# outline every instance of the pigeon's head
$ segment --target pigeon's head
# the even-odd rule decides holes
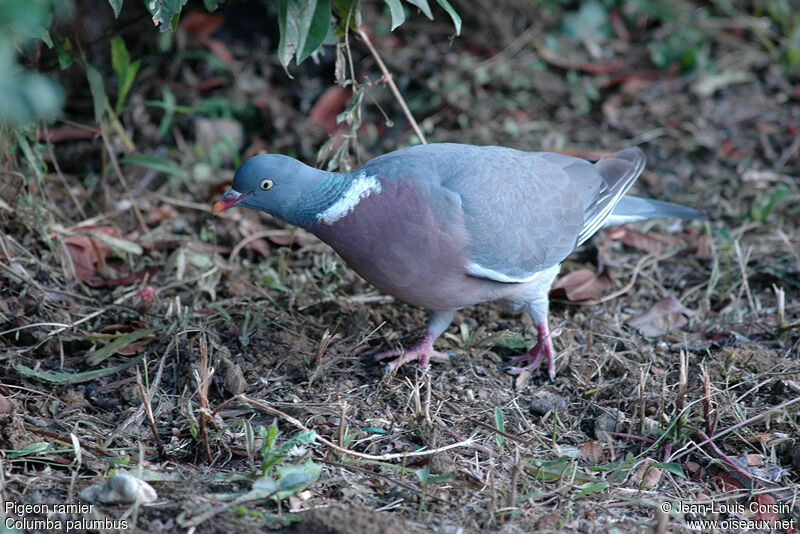
[[[212,215],[216,215],[230,208],[237,206],[263,211],[289,222],[295,219],[299,201],[313,186],[320,178],[321,171],[307,166],[291,157],[274,154],[254,156],[245,161],[236,172],[231,189],[227,190],[219,201],[212,206]]]

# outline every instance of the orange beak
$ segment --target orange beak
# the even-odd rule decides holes
[[[228,209],[235,206],[245,197],[249,195],[249,193],[240,193],[234,189],[230,189],[225,192],[221,199],[213,204],[211,212],[212,216],[215,216]]]

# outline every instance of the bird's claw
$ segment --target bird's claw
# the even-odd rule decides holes
[[[376,361],[395,356],[399,356],[396,359],[389,362],[385,365],[385,370],[387,374],[395,371],[404,364],[411,361],[419,360],[421,367],[427,367],[431,360],[449,360],[450,354],[434,350],[433,345],[433,339],[426,334],[415,346],[408,350],[392,349],[378,353],[373,357]]]

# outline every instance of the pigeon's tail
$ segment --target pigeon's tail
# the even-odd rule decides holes
[[[672,203],[629,195],[625,195],[618,202],[609,218],[604,223],[604,227],[615,226],[649,219],[662,218],[674,218],[687,220],[702,219],[708,218],[704,213],[688,207]]]

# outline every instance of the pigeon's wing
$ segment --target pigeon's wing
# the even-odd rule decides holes
[[[529,153],[496,147],[484,147],[480,155],[469,159],[469,167],[450,174],[441,184],[457,193],[461,199],[464,221],[469,238],[467,253],[470,262],[467,269],[469,274],[502,282],[514,283],[530,281],[541,271],[559,263],[579,245],[599,229],[611,214],[614,206],[644,168],[645,156],[639,149],[627,149],[593,164],[579,158],[553,153]]]
[[[601,159],[593,165],[597,172],[602,176],[601,187],[585,207],[585,222],[578,239],[578,246],[586,241],[603,226],[612,214],[614,209],[643,170],[646,164],[646,157],[643,151],[635,146],[615,153],[613,157]]]
[[[599,229],[612,213],[614,207],[645,166],[645,155],[637,148],[628,148],[594,164],[582,159],[558,153],[527,152],[501,147],[483,147],[453,144],[431,144],[402,149],[376,158],[366,164],[359,170],[384,176],[410,177],[429,191],[428,202],[441,224],[447,226],[456,220],[462,221],[467,233],[467,274],[502,282],[515,283],[530,281],[541,271],[559,263],[579,245]]]

